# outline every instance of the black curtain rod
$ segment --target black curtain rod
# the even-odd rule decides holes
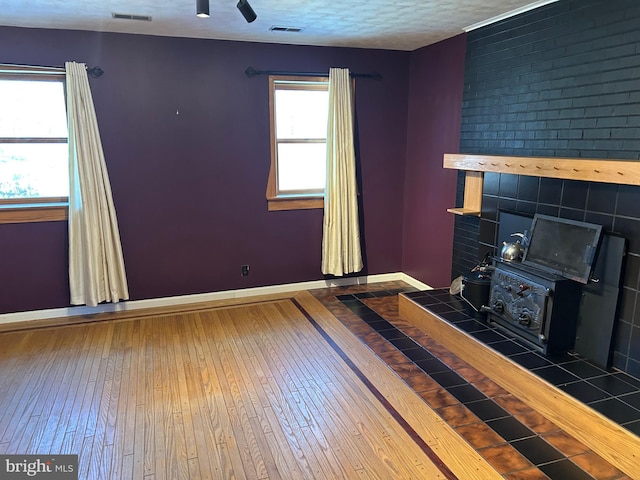
[[[261,75],[305,76],[310,77],[329,77],[329,72],[293,72],[281,71],[261,70],[257,70],[252,67],[247,67],[245,74],[250,78]],[[376,71],[372,73],[350,73],[350,76],[354,78],[362,78],[378,80],[382,80],[382,75]]]
[[[47,73],[41,70],[45,70],[56,71],[56,74],[64,74],[65,70],[65,67],[49,67],[28,65],[8,64],[0,64],[0,70],[4,67],[11,70],[18,68],[25,69],[32,68],[35,70],[31,73]],[[87,65],[86,70],[88,75],[93,78],[99,78],[104,72],[99,66],[89,67]]]

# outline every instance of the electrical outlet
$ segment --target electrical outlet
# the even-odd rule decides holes
[[[249,274],[249,265],[241,265],[241,276],[248,276]]]

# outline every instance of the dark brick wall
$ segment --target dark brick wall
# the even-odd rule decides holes
[[[505,155],[639,160],[640,155],[640,2],[633,0],[561,0],[555,3],[475,31],[468,33],[460,149],[461,153],[476,153]],[[482,218],[456,220],[454,244],[453,276],[461,275],[487,252],[496,253],[497,211],[504,210],[532,215],[536,212],[602,224],[606,230],[620,233],[630,241],[614,349],[614,366],[640,377],[640,300],[638,296],[640,281],[640,187],[547,179],[503,174],[486,174]],[[458,206],[462,202],[459,187]]]

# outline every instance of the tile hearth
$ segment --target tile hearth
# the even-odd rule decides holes
[[[356,335],[374,351],[448,423],[461,435],[506,478],[597,479],[624,479],[628,477],[588,448],[415,327],[398,316],[398,293],[405,295],[501,353],[604,414],[608,414],[626,428],[637,433],[640,422],[640,407],[638,403],[640,381],[619,372],[606,372],[571,354],[547,358],[536,353],[510,336],[487,325],[470,315],[465,302],[443,290],[417,291],[397,281],[384,284],[327,289],[312,291]]]
[[[559,355],[543,356],[505,331],[492,327],[485,322],[469,315],[466,303],[458,297],[451,295],[446,289],[421,292],[407,292],[406,296],[469,334],[473,337],[557,387],[634,433],[640,436],[640,380],[620,371],[606,371],[571,353],[567,353]]]

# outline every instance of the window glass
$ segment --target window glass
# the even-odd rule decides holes
[[[276,109],[276,124],[277,136],[278,140],[289,139],[326,139],[328,107],[328,92],[313,90],[289,90],[277,89],[275,105]]]
[[[326,142],[328,111],[328,78],[282,77],[270,76],[271,137],[271,166],[267,190],[267,197],[270,209],[309,208],[322,208],[326,171]],[[285,206],[287,201],[291,202],[291,207]]]
[[[58,144],[13,143],[9,144],[0,144],[0,198],[64,197],[68,196],[68,149],[67,144],[56,143]]]
[[[40,81],[6,80],[0,79],[0,121],[0,137],[41,137],[46,138],[67,137],[67,128],[64,86],[62,81]]]
[[[284,194],[305,193],[316,193],[320,194],[324,193],[326,170],[326,143],[320,143],[299,144],[293,143],[280,143],[278,147],[278,182],[279,192]]]
[[[8,78],[0,78],[0,157],[0,198],[11,199],[19,198],[68,197],[68,163],[67,126],[63,78],[56,80],[19,80]]]

